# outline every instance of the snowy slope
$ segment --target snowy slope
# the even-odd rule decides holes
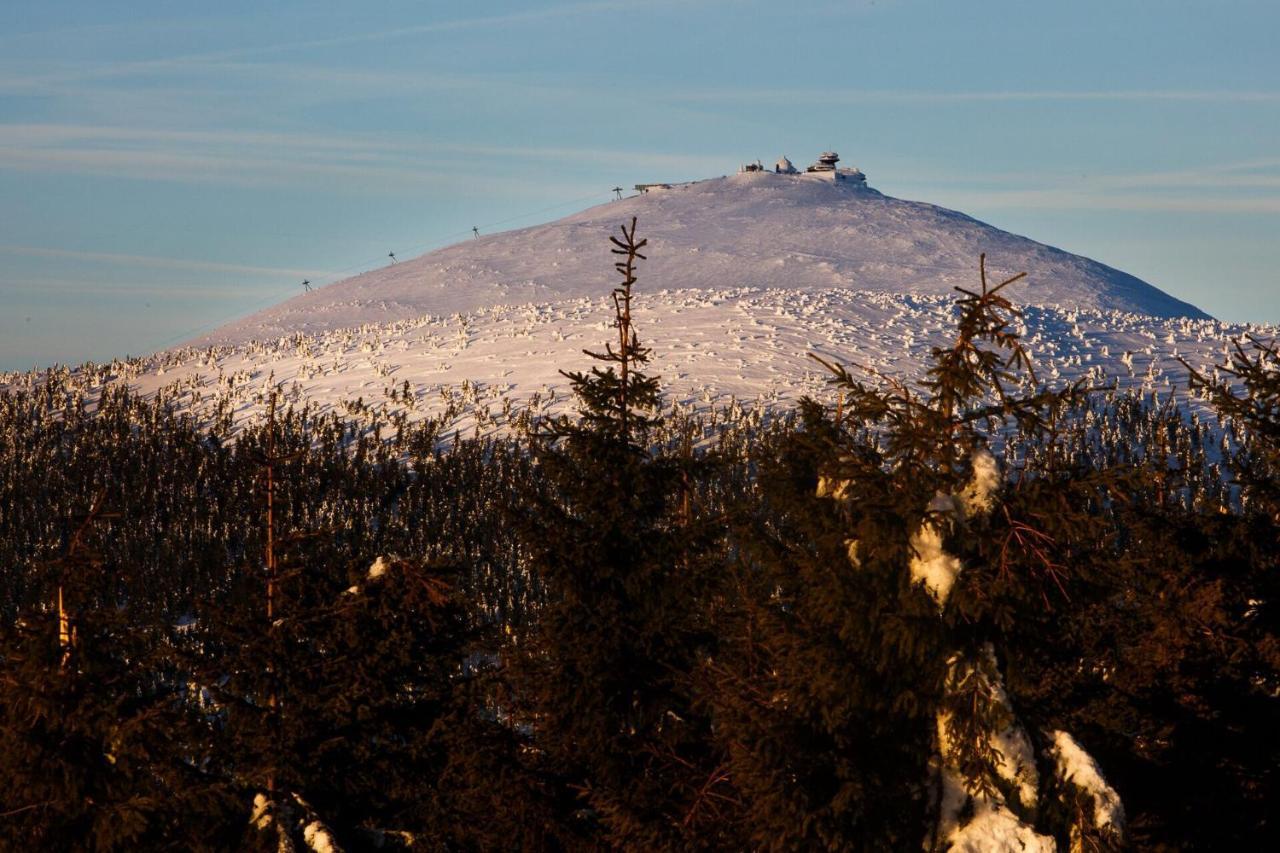
[[[269,391],[277,387],[289,403],[364,417],[364,412],[400,413],[412,420],[448,413],[448,429],[468,434],[504,431],[526,410],[533,414],[564,410],[573,403],[559,369],[584,369],[591,365],[582,348],[598,349],[613,333],[607,296],[489,307],[447,316],[431,315],[312,334],[297,333],[271,341],[177,349],[109,369],[110,381],[125,381],[143,393],[164,392],[185,409],[211,411],[219,404],[241,420],[261,417]],[[763,411],[791,405],[804,395],[834,401],[824,373],[808,353],[908,380],[921,378],[930,347],[949,344],[954,333],[954,299],[943,295],[903,295],[835,288],[820,290],[731,288],[641,293],[634,314],[642,341],[653,348],[652,373],[658,374],[668,402],[686,411],[741,405]],[[1224,359],[1228,341],[1245,333],[1275,337],[1276,327],[1226,325],[1212,319],[1160,318],[1118,311],[1076,310],[1031,306],[1025,310],[1024,340],[1037,360],[1040,379],[1056,386],[1084,376],[1093,383],[1158,393],[1162,399],[1185,394],[1186,376],[1178,357],[1207,370]],[[105,377],[82,374],[80,380],[89,394]]]
[[[560,370],[589,367],[583,348],[598,349],[611,334],[608,293],[616,280],[608,236],[634,214],[650,243],[639,271],[635,320],[670,403],[689,410],[743,404],[764,410],[793,403],[804,395],[831,398],[824,374],[808,353],[908,380],[919,379],[931,347],[946,344],[954,333],[954,285],[978,287],[977,256],[985,250],[993,276],[1026,270],[1030,277],[1007,292],[1025,311],[1024,339],[1038,360],[1040,378],[1056,386],[1081,377],[1167,396],[1185,394],[1186,376],[1178,357],[1207,368],[1224,360],[1229,340],[1247,333],[1274,338],[1276,327],[1225,325],[1117,270],[992,228],[955,212],[817,178],[764,173],[710,180],[602,205],[548,225],[473,240],[309,293],[219,330],[205,339],[148,357],[78,370],[69,381],[90,396],[106,382],[126,382],[141,393],[161,393],[193,412],[232,411],[239,420],[259,417],[271,389],[283,391],[288,402],[360,416],[379,411],[412,419],[447,414],[452,430],[487,433],[513,425],[523,412],[563,411],[571,402]],[[35,374],[0,376],[0,387],[33,384]]]
[[[454,314],[496,305],[554,301],[598,294],[612,282],[608,235],[634,215],[650,245],[642,288],[785,288],[810,291],[841,289],[904,294],[950,294],[953,284],[973,285],[978,255],[984,251],[994,275],[1029,272],[1026,303],[1066,308],[1111,309],[1161,316],[1205,317],[1204,313],[1119,270],[1000,230],[957,212],[922,203],[895,199],[868,188],[807,175],[790,176],[763,172],[702,181],[610,202],[548,224],[471,240],[318,289],[226,326],[192,343],[230,343],[270,339],[294,332],[315,332],[432,314]]]

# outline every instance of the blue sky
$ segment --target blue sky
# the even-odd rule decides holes
[[[303,278],[321,283],[468,237],[472,224],[491,231],[546,221],[608,198],[614,184],[701,178],[733,171],[740,162],[789,155],[799,163],[833,147],[887,194],[937,203],[1133,273],[1225,320],[1280,321],[1280,50],[1280,4],[1273,0],[1020,2],[883,0],[832,2],[425,2],[73,2],[10,0],[0,5],[0,370],[151,352],[294,294]]]

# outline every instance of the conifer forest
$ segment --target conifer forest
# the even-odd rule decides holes
[[[446,419],[358,419],[272,395],[268,416],[247,425],[205,419],[117,382],[90,396],[56,370],[0,394],[0,850],[842,851],[983,850],[989,838],[1014,839],[1026,850],[1280,850],[1280,351],[1272,340],[1241,339],[1213,374],[1187,368],[1204,412],[1128,391],[1044,381],[1022,347],[1010,282],[982,275],[956,293],[950,346],[935,347],[922,383],[822,358],[830,393],[789,411],[675,410],[664,401],[661,365],[631,315],[648,248],[633,219],[613,237],[612,318],[598,345],[562,369],[576,408],[525,420],[520,429],[476,437],[449,432]]]

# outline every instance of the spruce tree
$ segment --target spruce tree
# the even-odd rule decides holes
[[[0,821],[0,848],[16,850],[119,851],[146,849],[206,849],[229,844],[234,835],[221,832],[232,804],[220,797],[189,746],[196,741],[202,722],[190,704],[190,688],[173,659],[171,648],[179,630],[118,594],[124,585],[103,570],[97,546],[102,537],[96,526],[112,514],[102,510],[102,491],[87,512],[69,525],[65,554],[43,568],[47,603],[0,625]]]
[[[1269,516],[1274,524],[1280,525],[1280,346],[1276,341],[1250,336],[1244,342],[1236,340],[1227,362],[1217,367],[1214,376],[1207,376],[1183,362],[1189,373],[1191,390],[1201,391],[1214,407],[1223,422],[1238,427],[1243,443],[1231,460],[1236,478],[1245,491],[1243,497],[1249,511]]]
[[[702,614],[715,529],[687,513],[681,490],[695,467],[680,459],[654,457],[649,444],[659,402],[658,380],[645,372],[651,351],[641,343],[632,321],[633,287],[646,240],[637,239],[635,219],[611,240],[621,281],[611,294],[616,338],[601,352],[583,351],[598,363],[588,372],[566,372],[579,402],[578,416],[553,419],[536,437],[534,451],[547,485],[531,494],[521,524],[530,565],[545,589],[546,601],[530,634],[513,651],[512,666],[516,696],[532,734],[540,769],[559,782],[566,847],[603,845],[636,850],[685,849],[722,844],[735,828],[721,820],[723,776],[695,698],[695,673],[713,641]]]
[[[638,262],[647,258],[639,251],[647,246],[647,239],[636,240],[636,220],[633,216],[630,229],[620,226],[622,237],[610,236],[612,254],[623,256],[614,265],[622,280],[610,293],[614,311],[612,327],[617,330],[616,349],[613,341],[606,341],[604,353],[583,349],[584,353],[601,364],[592,366],[589,373],[562,371],[579,402],[578,419],[560,417],[547,424],[543,432],[545,438],[597,443],[602,450],[643,455],[647,450],[646,442],[651,428],[658,423],[656,412],[660,403],[659,380],[642,372],[650,359],[651,349],[641,344],[632,319],[633,287],[637,280]],[[614,479],[628,472],[618,471]]]
[[[534,791],[525,788],[516,757],[519,734],[496,719],[490,671],[496,640],[461,596],[463,569],[443,561],[368,556],[355,561],[341,559],[335,531],[295,529],[308,436],[287,431],[271,417],[261,445],[242,448],[260,461],[263,561],[244,564],[227,591],[201,603],[184,647],[193,678],[208,696],[207,769],[219,778],[224,795],[240,803],[240,844],[270,849],[289,842],[300,850],[312,835],[346,850],[411,848],[426,838],[438,849],[490,849],[540,836]],[[499,801],[513,817],[495,822]]]
[[[1275,846],[1278,831],[1266,805],[1280,754],[1280,740],[1270,722],[1278,712],[1275,627],[1264,604],[1275,596],[1274,529],[1266,513],[1233,504],[1229,489],[1256,482],[1266,490],[1265,439],[1249,438],[1250,451],[1233,456],[1229,438],[1221,461],[1209,457],[1211,446],[1194,413],[1149,399],[1114,399],[1115,423],[1090,423],[1091,410],[1065,411],[1060,438],[1018,437],[1024,468],[1006,502],[1016,517],[1035,518],[1043,549],[1059,567],[1069,600],[1056,601],[1043,619],[1022,618],[1002,630],[1007,685],[1017,707],[1042,730],[1067,730],[1084,740],[1125,802],[1130,842],[1142,849],[1268,849]],[[1217,383],[1192,369],[1192,383],[1220,406],[1227,434],[1256,434],[1230,424],[1248,409],[1252,417],[1265,413],[1266,389],[1251,386],[1268,373],[1239,362],[1218,367],[1228,381]],[[1069,797],[1046,798],[1046,821],[1066,822],[1077,807]],[[1105,457],[1089,459],[1070,450],[1093,445],[1109,431],[1118,443]],[[1222,465],[1236,472],[1237,485],[1210,482],[1202,475]],[[1034,570],[1035,562],[1014,557],[1007,566],[1013,576]],[[1265,362],[1265,355],[1240,347],[1236,352],[1248,362]]]
[[[1059,774],[1043,748],[1048,738],[1022,724],[1004,686],[1003,631],[1022,618],[1039,619],[1044,602],[1057,598],[1064,573],[1035,518],[1017,513],[990,447],[1008,425],[1041,432],[1052,411],[1083,392],[1078,386],[1053,392],[1039,387],[1015,329],[1017,313],[1003,291],[1022,276],[989,287],[982,264],[980,290],[959,289],[956,341],[933,349],[927,375],[918,388],[868,370],[868,381],[826,361],[841,401],[836,418],[812,400],[805,405],[806,426],[794,442],[784,445],[760,478],[767,515],[744,535],[746,559],[739,572],[744,588],[734,656],[722,661],[716,732],[731,745],[733,778],[753,805],[747,812],[757,844],[774,849],[904,849],[921,844],[938,851],[1000,836],[1014,849],[1052,849],[1052,834],[1067,842],[1069,821],[1055,825],[1042,800]],[[1119,832],[1119,812],[1107,824],[1076,828],[1106,842]]]

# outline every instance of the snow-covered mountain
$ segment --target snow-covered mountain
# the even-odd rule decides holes
[[[1069,309],[1110,309],[1160,316],[1206,317],[1202,311],[1116,269],[1001,230],[949,209],[888,197],[858,181],[833,180],[822,173],[790,175],[759,171],[659,189],[591,208],[551,223],[470,240],[306,293],[213,332],[194,343],[236,343],[274,338],[294,332],[316,332],[432,314],[466,312],[501,304],[542,303],[601,294],[613,281],[607,236],[636,216],[640,234],[649,240],[649,259],[642,271],[641,289],[785,288],[802,291],[854,290],[899,294],[951,294],[954,284],[974,285],[978,255],[985,251],[993,275],[1027,272],[1030,280],[1019,296],[1027,303]]]
[[[826,376],[808,353],[907,379],[919,378],[931,347],[948,343],[954,331],[954,285],[978,287],[978,254],[985,252],[993,279],[1026,270],[1029,278],[1006,291],[1025,311],[1025,341],[1040,364],[1040,378],[1056,384],[1077,378],[1174,395],[1185,392],[1185,371],[1178,358],[1206,367],[1223,360],[1228,340],[1248,332],[1270,338],[1277,329],[1223,324],[1128,274],[931,205],[889,198],[853,179],[755,172],[648,191],[536,227],[474,239],[307,293],[167,352],[76,374],[87,393],[105,382],[125,381],[144,394],[160,392],[192,410],[220,408],[242,418],[257,417],[270,389],[281,389],[290,402],[352,413],[382,410],[416,418],[446,412],[458,430],[502,431],[524,408],[536,413],[565,406],[568,386],[558,370],[588,367],[582,348],[598,349],[611,332],[608,293],[617,280],[608,238],[634,216],[649,244],[639,271],[635,319],[671,403],[693,409],[742,403],[768,408],[827,393]],[[0,386],[33,380],[10,376]]]

